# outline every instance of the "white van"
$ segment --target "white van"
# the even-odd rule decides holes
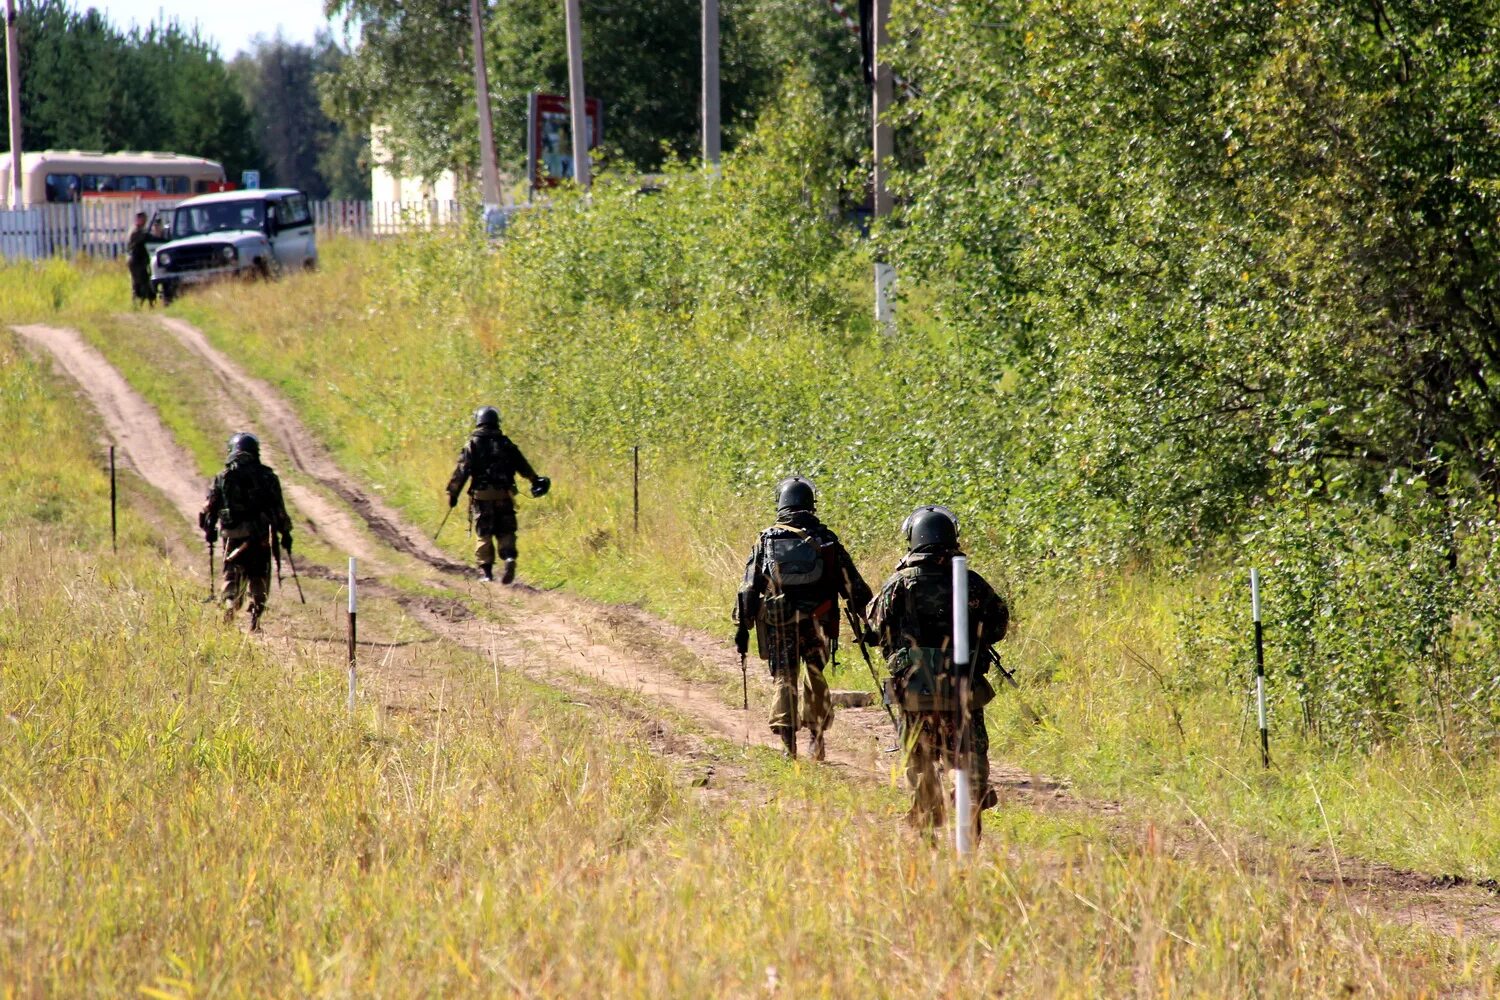
[[[155,248],[152,258],[152,282],[164,302],[169,302],[186,286],[233,276],[273,278],[291,270],[316,268],[317,258],[313,220],[307,197],[295,189],[270,189],[214,193],[187,199],[157,217],[164,219],[166,242]]]

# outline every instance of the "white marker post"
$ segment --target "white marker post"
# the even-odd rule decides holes
[[[964,765],[969,751],[968,717],[970,694],[967,677],[959,681],[960,726],[958,766],[952,773],[955,791],[955,845],[958,856],[965,857],[972,852],[971,791],[968,772]],[[954,662],[962,676],[970,660],[967,558],[958,555],[952,559],[952,647]]]
[[[1258,723],[1260,733],[1263,768],[1269,768],[1268,732],[1263,651],[1263,628],[1262,624],[1258,569],[1252,568],[1250,572],[1256,676],[1256,692]]]
[[[348,561],[348,709],[351,714],[355,711],[356,684],[356,611],[357,607],[356,584],[356,560],[351,556]]]

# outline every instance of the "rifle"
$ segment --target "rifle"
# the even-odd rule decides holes
[[[748,678],[746,660],[746,653],[742,652],[739,657],[742,674],[742,688],[743,710],[748,711]]]
[[[204,603],[212,603],[216,598],[214,557],[216,545],[216,537],[215,540],[207,541],[210,568],[210,572],[208,580],[209,586],[209,594]]]
[[[889,704],[885,702],[884,691],[874,667],[865,642],[863,630],[860,626],[852,609],[846,604],[844,608],[845,615],[858,645],[876,688],[876,696],[880,701],[884,710],[896,731],[898,744],[900,740],[900,727]]]
[[[276,571],[276,577],[278,590],[282,589],[281,552],[279,538],[273,528],[271,534],[271,542]]]
[[[443,516],[443,517],[433,537],[434,542],[437,540],[451,513],[454,508],[450,506]]]
[[[1020,692],[1020,687],[1013,674],[1003,666],[996,651],[993,646],[988,646],[985,655],[989,666],[993,666],[1007,684],[1014,690]],[[1026,700],[1018,694],[1018,701],[1023,715],[1033,724],[1041,724],[1042,718]]]
[[[288,562],[293,574],[295,583],[301,603],[306,604],[305,597],[303,593],[293,557],[289,549],[286,554]]]

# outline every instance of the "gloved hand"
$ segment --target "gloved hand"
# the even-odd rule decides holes
[[[448,492],[448,505],[450,509],[456,506],[458,499],[458,492]]]
[[[530,490],[530,495],[534,498],[539,498],[545,496],[550,489],[550,478],[543,476],[537,476],[532,482]]]
[[[880,643],[880,635],[873,629],[867,625],[864,626],[861,638],[865,645],[870,646],[878,646]]]
[[[736,631],[735,640],[735,647],[740,656],[744,656],[748,654],[749,638],[749,630],[741,628]]]
[[[291,531],[287,531],[282,533],[280,542],[282,550],[289,555],[291,554],[293,542]]]

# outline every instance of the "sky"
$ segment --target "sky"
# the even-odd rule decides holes
[[[323,15],[323,0],[255,0],[251,2],[187,0],[75,0],[79,9],[96,8],[119,28],[127,28],[133,23],[143,26],[164,15],[186,26],[196,23],[204,36],[217,42],[223,58],[227,60],[248,47],[256,35],[273,35],[279,27],[284,37],[291,41],[311,42],[317,30],[330,24]]]

